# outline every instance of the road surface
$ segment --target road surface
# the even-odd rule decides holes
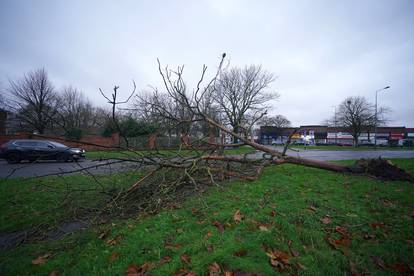
[[[103,174],[108,174],[116,172],[128,171],[137,169],[137,163],[128,162],[109,164],[112,162],[117,162],[114,160],[98,161],[86,159],[78,162],[69,162],[43,161],[36,163],[23,162],[18,164],[9,164],[4,160],[0,159],[0,178],[30,177],[42,176],[61,173],[66,173],[74,171],[82,171],[82,173]],[[89,168],[86,171],[85,168]]]
[[[288,150],[287,153],[289,156],[293,156],[298,157],[323,161],[348,160],[358,159],[363,158],[376,158],[380,157],[387,158],[414,158],[414,150],[378,150],[356,151],[351,150],[347,151],[333,151],[317,150],[309,149],[305,150],[300,148],[298,151]],[[278,146],[276,149],[280,151],[284,150]],[[260,153],[257,154],[260,155]]]
[[[78,163],[59,163],[55,161],[47,161],[36,163],[7,164],[6,160],[0,160],[0,178],[30,177],[47,175],[60,173],[61,172],[69,172],[89,167],[88,172],[95,174],[107,174],[117,172],[127,171],[137,169],[137,164],[127,162],[115,164],[105,165],[110,161],[95,161],[86,159]],[[380,157],[387,158],[414,158],[414,150],[394,150],[358,151],[333,151],[311,150],[304,150],[302,149],[297,152],[296,151],[288,150],[287,154],[293,156],[318,160],[324,161],[335,160],[347,160],[365,158],[376,158]],[[248,156],[252,158],[260,158],[263,153],[261,152],[257,152]]]

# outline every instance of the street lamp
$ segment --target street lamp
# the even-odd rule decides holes
[[[375,144],[375,148],[377,145],[377,102],[378,92],[383,91],[390,88],[390,86],[387,86],[385,87],[375,91],[375,140],[374,138]]]
[[[337,143],[337,129],[336,131],[337,124],[336,126],[337,118],[336,105],[331,106],[334,107],[334,124],[335,140],[335,146]]]

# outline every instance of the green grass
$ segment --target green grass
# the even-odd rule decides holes
[[[350,272],[350,260],[361,274],[365,269],[373,275],[387,275],[396,273],[391,267],[396,264],[414,265],[414,247],[409,241],[414,239],[412,213],[414,209],[414,188],[412,183],[402,182],[384,182],[361,176],[346,175],[293,165],[280,165],[266,168],[259,180],[251,182],[236,181],[220,187],[214,187],[204,194],[187,200],[179,209],[166,210],[158,214],[138,219],[118,220],[110,224],[78,233],[56,242],[40,242],[26,245],[0,253],[0,273],[14,275],[46,275],[55,270],[61,275],[122,275],[130,264],[140,265],[150,262],[156,266],[150,270],[151,275],[170,275],[182,268],[193,271],[198,275],[207,274],[208,266],[215,262],[227,270],[236,271],[261,272],[265,275],[277,274],[276,270],[271,266],[265,248],[289,252],[288,242],[292,240],[292,249],[298,252],[299,256],[289,258],[290,266],[286,270],[289,274],[318,275],[344,275]],[[335,249],[327,242],[327,238],[338,239],[340,235],[334,230],[336,226],[344,227],[350,234],[351,245]],[[414,173],[414,159],[399,159],[392,161]],[[44,265],[31,265],[32,260],[47,253],[52,255]],[[371,256],[379,257],[385,264],[385,269],[380,268],[372,262]],[[244,217],[240,223],[235,223],[233,216],[238,209]],[[2,212],[8,212],[7,197],[1,197]],[[179,259],[182,254],[187,254],[191,259],[191,264],[186,264]],[[319,220],[327,214],[333,221],[326,225]],[[10,182],[0,184],[9,186],[2,189],[2,195],[13,187]],[[223,234],[213,225],[215,221],[224,226]],[[171,258],[170,262],[161,265],[158,261],[167,256]],[[23,188],[21,197],[29,199],[28,188]],[[98,236],[105,231],[109,231],[108,237],[102,240]],[[110,246],[106,241],[119,237],[118,242]],[[33,205],[32,201],[28,200],[20,205]],[[298,262],[307,270],[296,269]],[[36,190],[38,198],[47,196]],[[371,239],[364,239],[367,233]],[[20,219],[18,214],[14,219]],[[17,187],[14,192],[19,193]]]
[[[376,148],[372,146],[361,146],[357,147],[349,146],[327,145],[312,145],[308,146],[300,145],[294,145],[294,144],[290,146],[290,148],[299,149],[315,150],[319,150],[332,151],[330,150],[339,151],[358,151],[379,150],[414,150],[414,147],[388,147],[390,146],[384,147],[378,147]]]
[[[94,181],[90,176],[80,175],[82,174],[60,177],[49,177],[34,179],[26,178],[20,178],[5,180],[0,180],[0,232],[9,232],[41,225],[47,225],[52,227],[62,221],[81,216],[90,209],[98,208],[108,200],[109,196],[101,191],[111,189],[117,189],[128,186],[139,178],[140,173],[125,173],[108,176],[101,175],[96,177],[99,182]]]
[[[184,156],[188,156],[202,154],[202,151],[197,152],[197,151],[184,150],[179,151],[177,150],[171,150],[149,151],[94,151],[86,152],[86,157],[91,159],[104,158],[123,158],[136,157],[143,156],[149,154],[155,154],[153,155],[159,154],[164,155],[169,157],[180,156],[178,155]],[[237,148],[231,149],[226,149],[224,154],[244,154],[254,152],[253,148],[249,146],[242,146]]]

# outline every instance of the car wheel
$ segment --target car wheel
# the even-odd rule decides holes
[[[21,159],[20,158],[20,154],[15,152],[11,153],[9,153],[6,158],[8,163],[10,164],[14,164],[19,163]]]

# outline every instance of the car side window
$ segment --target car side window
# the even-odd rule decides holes
[[[45,142],[36,142],[36,147],[41,148],[45,148],[45,149],[49,148],[53,148],[54,147]]]
[[[20,142],[16,142],[16,145],[23,147],[34,147],[36,146],[36,142],[26,141],[22,141]]]

